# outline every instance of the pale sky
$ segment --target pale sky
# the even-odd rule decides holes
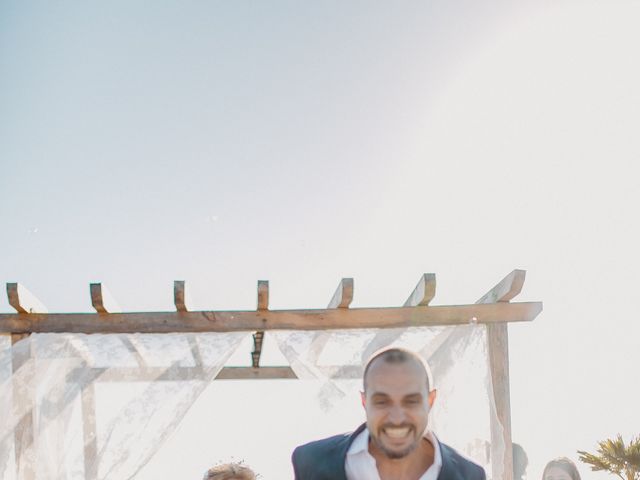
[[[640,363],[640,326],[634,315],[640,239],[638,227],[640,138],[639,3],[634,1],[478,2],[465,1],[391,2],[117,2],[6,2],[0,5],[0,282],[23,282],[52,312],[91,311],[88,282],[104,281],[124,310],[172,310],[172,280],[187,279],[197,309],[254,309],[256,279],[269,279],[271,308],[324,308],[341,277],[355,277],[354,307],[401,305],[423,272],[436,272],[439,288],[433,304],[470,304],[515,267],[529,272],[519,301],[544,301],[544,311],[533,323],[510,326],[511,393],[514,440],[522,444],[530,458],[529,479],[537,480],[547,459],[594,448],[596,441],[620,433],[628,439],[639,432],[637,367]],[[254,406],[283,414],[296,388],[227,384],[218,388],[229,398],[236,387],[246,398],[259,390]],[[609,479],[578,464],[584,480]],[[190,414],[217,408],[203,397]],[[12,311],[5,297],[1,297],[0,312]],[[308,427],[309,440],[323,434]],[[273,452],[288,460],[289,450]]]

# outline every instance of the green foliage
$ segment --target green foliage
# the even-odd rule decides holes
[[[608,439],[598,442],[597,455],[583,451],[578,451],[580,461],[590,465],[592,471],[607,471],[619,477],[624,480],[640,480],[640,436],[633,439],[627,446],[619,433],[615,439]]]

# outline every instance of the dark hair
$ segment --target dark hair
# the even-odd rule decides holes
[[[521,445],[517,443],[512,443],[513,467],[513,474],[514,480],[518,480],[522,478],[525,474],[528,464],[528,457],[525,451]]]
[[[390,364],[398,364],[412,362],[424,369],[426,375],[427,391],[430,391],[430,377],[431,377],[427,363],[417,354],[409,350],[396,347],[381,349],[372,355],[367,362],[363,375],[363,383],[364,389],[366,392],[367,384],[367,376],[371,366],[378,359]]]
[[[554,459],[547,463],[543,472],[542,479],[544,480],[546,476],[548,470],[553,467],[557,467],[565,472],[570,476],[572,480],[582,480],[575,464],[575,463],[566,457],[559,457]]]

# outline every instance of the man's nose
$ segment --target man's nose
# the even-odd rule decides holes
[[[389,422],[395,425],[399,425],[405,422],[406,418],[404,409],[400,406],[393,406],[389,412],[388,418]]]

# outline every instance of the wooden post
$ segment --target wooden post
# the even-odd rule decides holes
[[[14,431],[16,465],[18,477],[24,480],[30,480],[35,479],[35,461],[29,453],[35,448],[34,418],[36,405],[33,396],[33,385],[19,385],[14,382],[13,387],[13,401],[19,404],[30,404],[31,408],[18,422]],[[23,285],[14,282],[5,284],[9,303],[19,313],[28,315],[48,312],[47,308],[27,289]],[[33,368],[29,362],[31,355],[31,345],[27,347],[15,347],[21,340],[29,336],[29,333],[12,333],[12,373],[15,374],[20,368]],[[24,377],[33,380],[33,374],[23,376]]]
[[[26,403],[31,405],[27,412],[17,423],[14,430],[15,452],[15,461],[17,474],[17,478],[25,480],[34,480],[36,477],[35,466],[35,462],[30,454],[35,447],[35,435],[34,428],[35,404],[33,396],[33,385],[26,384],[18,384],[14,379],[13,384],[13,401],[17,404],[24,404]],[[31,354],[31,344],[27,347],[23,345],[19,347],[14,347],[18,342],[30,335],[28,334],[12,334],[12,374],[16,374],[21,368],[33,368],[33,366],[28,364]],[[33,371],[29,375],[21,375],[29,381],[33,381]]]
[[[510,397],[508,336],[508,323],[493,323],[487,325],[489,366],[491,374],[493,395],[496,409],[496,414],[499,424],[491,423],[491,455],[493,480],[513,480],[513,468]],[[475,303],[483,304],[508,302],[521,292],[526,272],[522,270],[514,270]],[[499,443],[504,443],[504,455],[501,463],[497,456]]]
[[[257,288],[257,311],[263,311],[268,310],[269,298],[269,282],[266,280],[259,280]],[[254,348],[251,354],[252,364],[252,368],[257,369],[261,365],[259,365],[263,341],[264,339],[264,331],[260,330],[253,333]]]

